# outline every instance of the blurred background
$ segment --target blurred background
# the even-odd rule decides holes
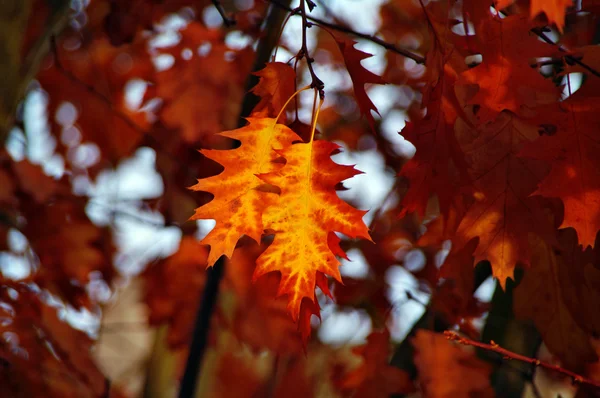
[[[202,148],[227,149],[230,144],[213,134],[235,128],[247,90],[246,82],[262,39],[279,36],[272,59],[293,65],[301,45],[302,21],[296,14],[285,20],[285,9],[260,0],[222,0],[222,8],[238,22],[228,27],[211,1],[154,1],[72,0],[63,33],[49,38],[50,48],[19,107],[2,154],[3,176],[16,187],[1,197],[6,220],[6,244],[0,254],[0,269],[7,289],[0,304],[17,311],[12,292],[37,294],[39,306],[57,309],[57,318],[85,334],[96,364],[121,396],[173,396],[183,369],[199,299],[205,284],[206,249],[197,244],[214,226],[213,220],[188,221],[196,208],[209,201],[212,195],[188,190],[198,179],[219,173],[223,169],[197,152]],[[345,181],[338,195],[358,209],[368,210],[364,218],[377,245],[340,236],[349,260],[341,259],[344,285],[330,281],[335,301],[318,291],[322,319],[312,316],[313,332],[306,357],[282,301],[275,298],[277,276],[249,283],[260,245],[243,239],[226,269],[210,334],[211,347],[206,356],[198,396],[246,396],[218,390],[232,378],[239,381],[243,376],[223,373],[223,369],[251,370],[261,386],[273,384],[271,396],[286,396],[277,389],[306,362],[314,396],[344,396],[344,376],[360,361],[352,348],[374,342],[368,339],[372,332],[387,328],[392,347],[399,347],[430,306],[431,294],[441,285],[436,273],[452,247],[449,241],[430,246],[418,241],[439,213],[436,199],[429,201],[426,217],[400,216],[399,202],[407,183],[397,176],[402,165],[414,155],[415,148],[400,135],[407,121],[426,115],[420,104],[427,73],[424,66],[368,40],[348,34],[358,49],[372,55],[361,62],[363,67],[387,80],[388,85],[367,84],[366,91],[378,110],[373,128],[362,116],[353,95],[353,83],[337,45],[327,32],[315,26],[308,30],[307,42],[317,76],[325,83],[325,101],[317,125],[318,137],[338,143],[343,150],[332,158],[339,164],[354,165],[364,173]],[[424,56],[431,44],[418,0],[319,0],[310,15],[347,30],[371,35]],[[474,308],[466,330],[481,331],[488,317],[487,306],[497,285],[485,273],[468,305]],[[311,123],[313,91],[300,93],[296,110],[288,111],[287,122]],[[311,83],[309,73],[303,60],[296,65],[298,88]],[[48,2],[34,2],[40,15],[53,15]],[[12,338],[15,349],[26,341],[17,331]],[[30,43],[40,32],[25,32],[23,42]],[[280,2],[294,9],[299,2]],[[385,363],[394,350],[381,354]],[[53,326],[46,333],[63,333]]]

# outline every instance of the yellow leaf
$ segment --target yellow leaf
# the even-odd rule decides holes
[[[209,266],[214,264],[223,254],[230,258],[238,241],[244,234],[259,242],[263,232],[262,213],[265,207],[271,200],[276,199],[275,195],[260,189],[263,183],[255,174],[272,172],[282,165],[271,162],[279,156],[275,151],[289,145],[300,138],[285,125],[277,124],[275,118],[248,118],[249,124],[241,128],[220,133],[220,135],[241,141],[240,147],[230,150],[202,150],[201,153],[224,166],[224,171],[216,176],[198,180],[198,183],[189,189],[197,191],[204,191],[214,194],[214,200],[198,208],[191,219],[215,219],[217,224],[201,243],[211,246],[208,262]]]
[[[338,165],[331,160],[330,154],[339,147],[335,144],[325,141],[313,141],[309,143],[300,143],[289,146],[277,152],[288,161],[283,168],[271,173],[260,175],[262,180],[281,189],[279,198],[270,203],[265,211],[263,218],[264,228],[275,232],[275,240],[258,259],[254,279],[268,272],[281,271],[281,280],[278,294],[288,294],[288,310],[296,322],[299,317],[301,303],[303,298],[313,301],[317,271],[332,276],[340,282],[339,263],[334,253],[343,253],[334,239],[328,239],[330,232],[340,232],[353,238],[358,237],[369,239],[368,230],[362,219],[366,211],[357,210],[337,197],[335,189],[336,184],[359,173],[354,167]]]

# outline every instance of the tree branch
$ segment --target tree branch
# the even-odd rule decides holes
[[[232,18],[228,17],[220,1],[218,0],[212,0],[212,3],[219,13],[222,19],[225,26],[227,27],[231,27],[235,25],[236,24],[236,20]]]
[[[533,365],[539,367],[571,377],[574,384],[586,384],[600,389],[600,383],[553,364],[535,358],[531,358],[508,350],[501,347],[493,341],[488,344],[469,339],[458,335],[455,331],[445,331],[444,334],[447,339],[458,342],[460,344],[472,346],[497,353],[502,355],[504,359],[513,359],[519,361],[528,363]]]
[[[564,58],[573,64],[577,64],[588,71],[593,75],[600,78],[600,72],[590,66],[586,64],[576,57],[569,55],[565,55]],[[567,50],[553,41],[542,31],[538,27],[530,30],[531,31],[547,43],[556,46],[560,52],[569,52]]]
[[[388,50],[413,60],[418,64],[425,64],[425,57],[414,53],[409,50],[401,48],[385,41],[375,36],[358,32],[346,27],[325,21],[321,19],[309,16],[305,16],[307,20],[316,23],[317,25],[326,27],[334,30],[352,35],[372,42]],[[292,7],[287,6],[278,0],[267,0],[272,4],[293,14],[294,15],[298,15]]]
[[[212,268],[208,272],[205,287],[198,310],[190,349],[179,393],[179,398],[193,398],[197,383],[200,378],[202,362],[206,351],[208,334],[210,329],[210,320],[216,306],[219,288],[224,272],[225,256],[221,256]],[[267,63],[276,44],[280,25],[286,15],[272,6],[266,24],[268,32],[260,42],[252,71],[259,71]],[[250,93],[248,89],[241,108],[238,125],[241,127],[246,123],[245,119],[250,113],[257,101],[257,97]],[[248,78],[246,87],[252,87],[257,78],[253,73]]]

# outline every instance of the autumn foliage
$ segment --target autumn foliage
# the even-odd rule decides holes
[[[203,364],[193,386],[198,397],[507,397],[536,396],[591,397],[600,395],[600,246],[600,6],[594,1],[551,0],[389,0],[380,5],[348,1],[28,0],[0,2],[0,139],[0,397],[170,397],[190,386],[184,376],[194,358]],[[208,337],[205,352],[189,349],[200,335]]]

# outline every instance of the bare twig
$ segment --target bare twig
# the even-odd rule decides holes
[[[560,52],[568,53],[569,51],[565,48],[552,40],[546,35],[542,28],[534,28],[529,30],[536,35],[545,42],[556,47]],[[563,57],[570,63],[575,64],[580,66],[588,71],[593,75],[600,78],[600,72],[588,65],[583,62],[577,57],[568,54]],[[503,11],[499,11],[504,15],[507,16],[511,15]]]
[[[596,77],[600,77],[600,72],[590,66],[586,64],[576,57],[571,55],[565,55],[564,57],[568,62],[576,64],[580,66],[588,71]],[[549,44],[556,46],[559,51],[567,53],[569,51],[560,45],[551,40],[545,33],[538,28],[535,28],[530,30],[544,41]]]
[[[425,64],[425,57],[414,53],[409,50],[401,48],[391,43],[389,43],[373,35],[357,32],[349,28],[336,24],[325,21],[321,19],[309,16],[306,16],[306,20],[311,21],[320,26],[326,27],[330,29],[349,34],[372,42],[388,50],[413,60],[418,64]],[[290,7],[283,4],[278,0],[267,0],[272,4],[296,15],[295,10]]]
[[[314,59],[310,57],[308,50],[307,42],[306,37],[306,32],[308,28],[312,27],[312,23],[308,22],[306,12],[306,1],[310,0],[300,0],[300,14],[302,17],[302,46],[298,57],[300,60],[303,56],[306,58],[308,69],[310,73],[312,81],[310,86],[314,88],[319,92],[320,99],[324,99],[324,84],[317,76],[314,71],[312,64],[314,61]],[[309,6],[313,3],[309,3]]]
[[[553,364],[535,358],[531,358],[508,350],[501,347],[493,341],[488,344],[480,342],[460,336],[456,332],[447,330],[444,333],[447,339],[458,342],[459,344],[472,346],[500,354],[506,359],[513,359],[519,361],[528,363],[537,367],[541,367],[554,372],[562,374],[571,378],[574,384],[586,384],[600,389],[600,382],[595,381]]]
[[[227,15],[220,1],[218,0],[212,0],[212,3],[219,13],[222,19],[225,26],[227,27],[231,27],[235,25],[236,24],[236,20],[227,16]]]

